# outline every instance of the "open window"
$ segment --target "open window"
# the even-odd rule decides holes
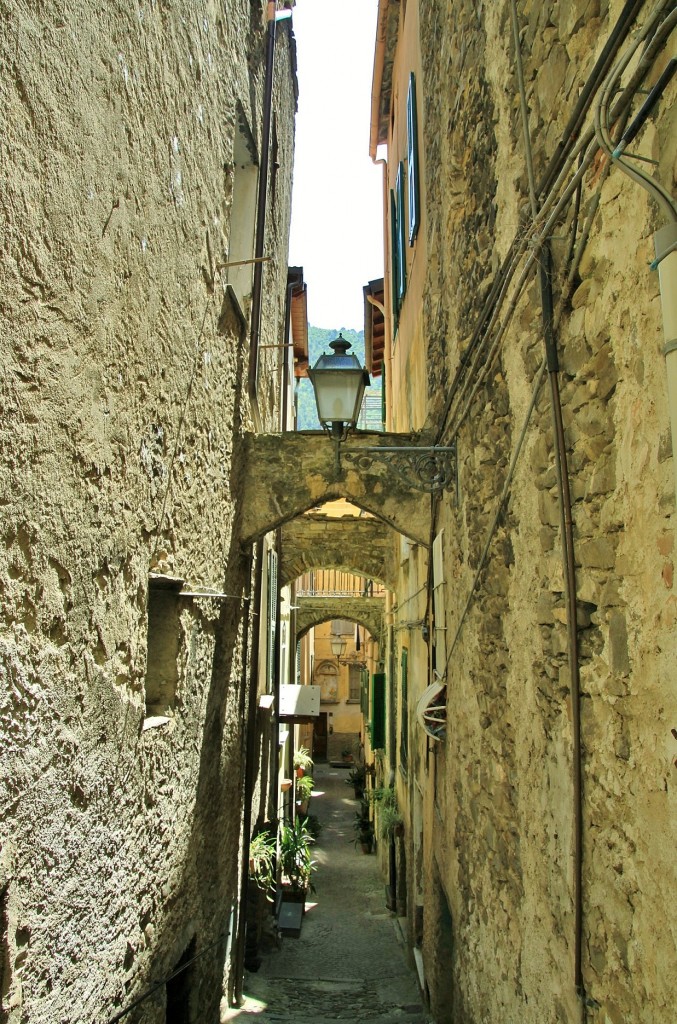
[[[254,265],[251,261],[254,253],[258,179],[258,169],[255,159],[255,146],[242,107],[238,104],[233,157],[233,188],[229,240],[227,281],[245,319],[248,315],[251,302]]]
[[[163,576],[150,576],[147,603],[148,628],[147,637],[147,654],[145,688],[146,717],[168,716],[174,708],[179,677],[179,658],[181,646],[182,630],[180,618],[181,608],[180,593],[184,580]]]
[[[386,741],[386,677],[384,672],[373,673],[372,679],[371,702],[371,744],[373,749],[385,749]]]
[[[407,99],[407,160],[408,182],[408,229],[409,246],[413,246],[418,231],[420,220],[420,197],[417,118],[416,91],[415,75],[412,71],[410,75]]]

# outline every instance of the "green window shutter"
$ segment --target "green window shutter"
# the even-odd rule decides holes
[[[399,274],[398,265],[398,239],[397,208],[396,203],[395,194],[391,189],[390,194],[390,217],[391,239],[391,289],[392,307],[394,331],[397,327],[399,309],[398,288],[397,283]]]
[[[408,759],[408,729],[409,725],[408,706],[408,650],[403,647],[401,655],[401,675],[400,679],[401,707],[401,714],[402,716],[400,738],[400,761],[403,766],[406,766]]]
[[[404,215],[405,207],[404,179],[405,175],[404,163],[400,160],[396,180],[396,234],[397,256],[397,280],[396,287],[399,307],[403,301],[406,291],[406,251]]]
[[[385,350],[382,357],[381,372],[381,418],[383,431],[385,430],[386,424],[386,369]]]
[[[373,673],[372,680],[371,735],[372,749],[384,749],[386,741],[386,680],[385,673]]]
[[[408,209],[409,223],[409,246],[413,245],[418,230],[420,219],[420,201],[417,116],[416,93],[416,85],[413,71],[410,75],[407,99],[407,130],[408,152],[408,193],[409,205]]]

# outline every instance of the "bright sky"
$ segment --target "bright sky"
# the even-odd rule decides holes
[[[299,104],[296,126],[296,142],[289,264],[303,267],[308,290],[308,318],[313,326],[338,329],[345,327],[361,330],[364,326],[363,285],[383,275],[382,210],[382,168],[369,158],[370,103],[378,0],[298,0],[292,15],[298,51]]]

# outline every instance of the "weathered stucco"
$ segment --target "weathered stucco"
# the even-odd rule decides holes
[[[40,1024],[104,1021],[171,971],[194,937],[200,958],[192,970],[192,1019],[216,1021],[230,968],[225,959],[230,908],[236,896],[241,790],[243,648],[248,642],[249,565],[232,533],[241,463],[240,432],[253,421],[241,385],[247,364],[246,333],[224,289],[226,275],[217,269],[235,241],[230,236],[236,125],[248,124],[255,154],[260,148],[266,5],[233,0],[224,7],[207,3],[71,5],[4,4],[0,34],[2,151],[0,305],[1,394],[0,697],[3,761],[0,795],[0,890],[4,922],[2,1020]],[[295,101],[290,33],[279,29],[274,97],[278,165],[267,250],[277,257],[264,276],[263,337],[282,333]],[[176,693],[164,722],[144,730],[148,591],[150,570],[186,579],[186,590],[208,588],[228,597],[175,599]],[[260,422],[277,422],[276,354],[263,357]],[[166,1019],[164,985],[129,1018],[150,1023]]]

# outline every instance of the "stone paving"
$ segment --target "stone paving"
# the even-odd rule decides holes
[[[313,854],[318,867],[314,874],[315,892],[307,903],[300,938],[283,938],[279,947],[266,953],[259,972],[245,974],[245,1002],[241,1008],[230,1010],[222,1020],[241,1022],[256,1017],[259,1024],[333,1024],[337,1021],[367,1021],[372,1024],[431,1024],[421,1002],[415,974],[408,964],[395,916],[386,909],[384,883],[379,873],[375,856],[364,855],[353,843],[354,834],[352,826],[358,805],[351,788],[345,784],[347,771],[317,764],[314,769],[315,789],[310,810],[322,822],[322,832]]]

